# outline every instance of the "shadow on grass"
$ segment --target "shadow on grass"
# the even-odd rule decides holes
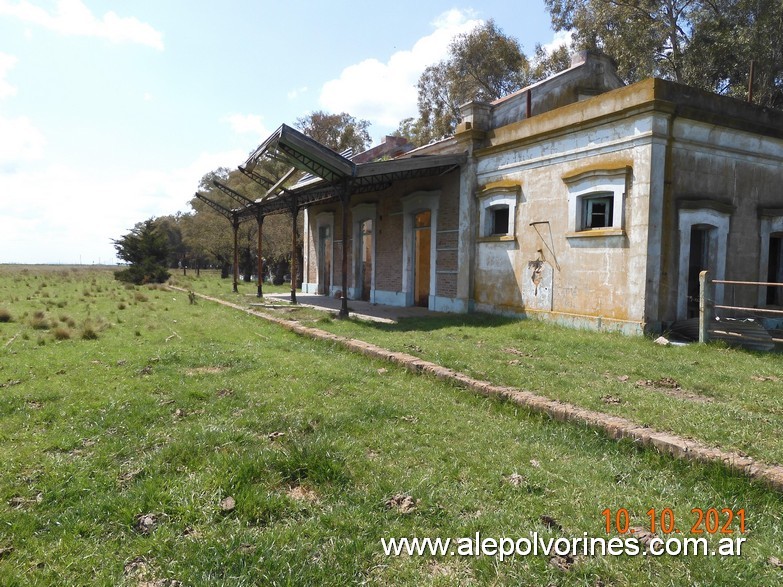
[[[513,318],[481,313],[472,313],[470,314],[454,314],[419,317],[400,318],[397,323],[385,323],[365,321],[358,319],[353,319],[364,326],[384,332],[390,332],[433,331],[448,328],[471,327],[500,327],[525,321],[519,318]]]

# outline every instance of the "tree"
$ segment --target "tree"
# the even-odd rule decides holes
[[[355,153],[362,152],[368,148],[371,140],[367,129],[371,126],[369,121],[356,118],[346,113],[334,114],[329,114],[322,111],[315,111],[304,117],[296,120],[295,126],[305,134],[338,153],[350,148]]]
[[[172,268],[178,268],[180,264],[184,267],[187,261],[187,255],[188,251],[187,246],[183,239],[181,224],[181,216],[179,212],[178,214],[162,216],[154,219],[154,223],[158,230],[166,236],[168,244],[169,256],[167,263],[167,267]]]
[[[459,106],[471,101],[493,101],[520,89],[534,81],[530,64],[517,40],[504,34],[492,19],[470,31],[455,38],[450,45],[448,58],[425,69],[418,81],[418,104],[419,116],[417,120],[407,119],[401,122],[396,134],[404,136],[416,144],[423,144],[453,135],[460,120]]]
[[[568,68],[571,66],[571,51],[569,45],[561,45],[548,54],[540,44],[536,44],[533,63],[532,76],[535,80],[539,80],[547,78]]]
[[[618,74],[628,83],[654,76],[737,97],[744,97],[747,90],[750,61],[756,61],[756,102],[768,106],[783,107],[783,50],[779,41],[783,34],[783,4],[778,0],[545,0],[555,30],[573,30],[575,46],[580,49],[600,49],[615,59],[618,65]]]
[[[780,41],[783,36],[783,4],[778,0],[712,0],[695,15],[694,32],[689,52],[687,79],[689,83],[720,93],[745,99],[749,84],[750,62],[754,62],[755,77],[753,85],[754,102],[766,106],[783,109],[783,45]]]
[[[527,85],[530,81],[529,63],[519,43],[515,38],[507,36],[496,25],[492,19],[468,32],[460,35],[453,40],[450,47],[451,59],[449,64],[452,76],[459,81],[458,85],[452,88],[453,95],[464,103],[468,100],[492,101],[509,94]]]
[[[139,223],[127,234],[118,239],[113,241],[118,257],[131,265],[126,269],[115,272],[116,279],[137,284],[154,283],[164,283],[170,276],[166,268],[169,253],[167,237],[155,225],[155,220],[151,218],[143,222]]]
[[[681,81],[683,76],[683,53],[690,40],[688,22],[696,4],[696,0],[544,0],[550,13],[555,30],[574,30],[574,44],[581,49],[601,49],[617,61],[619,75],[629,82],[655,76]]]

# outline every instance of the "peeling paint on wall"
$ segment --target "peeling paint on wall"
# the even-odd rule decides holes
[[[527,262],[527,271],[522,271],[520,287],[522,290],[525,307],[530,309],[547,311],[551,311],[553,306],[553,269],[550,264],[540,259]]]

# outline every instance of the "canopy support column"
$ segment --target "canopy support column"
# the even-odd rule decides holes
[[[238,293],[239,270],[238,261],[238,236],[239,220],[236,216],[232,219],[233,235],[233,292]]]
[[[258,210],[257,217],[257,274],[258,278],[257,289],[257,297],[262,299],[263,295],[262,283],[263,285],[263,268],[262,245],[262,240],[263,216]]]
[[[292,221],[292,244],[290,268],[291,272],[291,304],[297,304],[296,292],[297,286],[297,262],[298,252],[297,245],[298,241],[297,236],[297,223],[299,207],[295,194],[292,198],[290,209]]]

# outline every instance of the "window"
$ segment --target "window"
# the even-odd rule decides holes
[[[520,189],[518,185],[509,186],[504,184],[498,187],[489,186],[484,188],[478,195],[479,205],[479,237],[492,241],[499,240],[514,240],[515,228],[515,215]]]
[[[490,209],[492,228],[492,235],[507,235],[509,231],[509,205],[499,205],[501,206],[496,206]]]
[[[624,201],[630,185],[632,171],[629,166],[617,169],[593,170],[562,178],[568,189],[568,237],[613,236],[623,236]]]
[[[581,198],[582,204],[582,218],[583,224],[581,228],[584,230],[600,228],[607,228],[613,226],[613,198],[611,194],[597,196],[586,196]]]

